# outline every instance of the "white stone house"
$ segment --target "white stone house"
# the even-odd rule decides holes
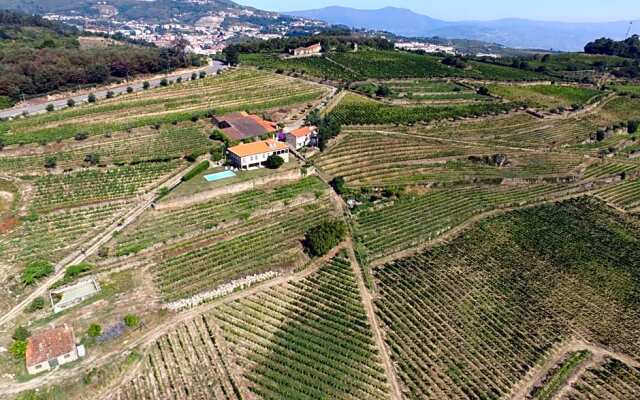
[[[293,149],[297,150],[309,145],[311,141],[311,137],[315,134],[315,127],[309,126],[299,128],[292,131],[286,133],[286,141]]]
[[[27,370],[29,374],[37,374],[77,360],[79,356],[74,334],[72,328],[65,324],[65,325],[53,328],[34,334],[28,338],[25,358]]]
[[[238,145],[228,148],[228,158],[231,164],[240,169],[252,169],[264,167],[267,160],[271,155],[277,155],[281,157],[285,163],[289,161],[289,148],[287,144],[271,139]]]

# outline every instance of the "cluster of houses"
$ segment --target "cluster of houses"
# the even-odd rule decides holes
[[[290,150],[298,150],[311,145],[317,141],[316,127],[306,126],[286,132],[280,132],[276,124],[245,112],[238,112],[216,117],[214,121],[220,131],[232,141],[245,141],[245,143],[227,148],[227,160],[236,168],[246,170],[264,167],[269,157],[273,155],[281,156],[285,163],[289,161]]]

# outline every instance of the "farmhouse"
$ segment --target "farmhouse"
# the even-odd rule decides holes
[[[301,47],[294,49],[293,50],[293,56],[304,56],[317,55],[321,54],[322,50],[322,47],[320,43],[318,43],[305,47]]]
[[[245,112],[237,112],[228,114],[215,118],[215,122],[220,130],[231,140],[243,140],[249,138],[258,137],[267,134],[276,133],[277,127],[275,123],[265,120],[255,115],[251,115]]]
[[[26,366],[29,374],[36,374],[68,363],[77,360],[79,356],[79,350],[83,353],[84,347],[81,350],[76,347],[75,338],[72,328],[65,324],[65,325],[46,330],[33,335],[28,339],[26,353]]]
[[[292,148],[297,150],[310,144],[312,137],[315,133],[316,128],[312,126],[305,126],[286,133],[286,141]]]
[[[243,169],[253,169],[263,167],[269,156],[274,155],[278,155],[287,163],[289,159],[289,147],[284,143],[271,139],[243,144],[228,148],[229,161],[238,168]]]

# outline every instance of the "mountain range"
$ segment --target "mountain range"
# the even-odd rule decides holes
[[[629,26],[629,21],[622,21],[602,23],[574,23],[537,21],[522,19],[503,19],[491,21],[463,21],[453,22],[436,19],[402,8],[389,7],[372,10],[365,10],[336,6],[319,9],[287,12],[283,14],[321,20],[331,24],[344,25],[353,28],[363,28],[390,32],[397,35],[411,37],[438,37],[456,39],[469,39],[501,44],[508,47],[519,48],[551,49],[565,51],[581,51],[586,43],[601,37],[609,37],[617,40],[624,39]]]

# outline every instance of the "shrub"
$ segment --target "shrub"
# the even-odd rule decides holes
[[[98,336],[102,333],[102,326],[96,323],[93,323],[89,325],[87,332],[88,336],[94,338]]]
[[[487,87],[483,86],[477,90],[477,92],[479,95],[488,96],[490,93],[489,89]]]
[[[330,183],[330,184],[336,192],[337,193],[341,195],[345,193],[346,189],[345,184],[345,180],[342,176],[338,176],[333,179]]]
[[[343,240],[347,231],[345,223],[338,220],[331,221],[324,221],[319,225],[312,228],[305,234],[305,246],[310,254],[313,256],[321,256],[326,254]]]
[[[79,132],[75,134],[74,137],[75,140],[78,141],[86,140],[89,136],[86,132]]]
[[[144,81],[143,84],[143,88],[144,90],[148,90],[150,87],[150,83],[148,81]]]
[[[74,107],[76,104],[75,100],[71,99],[68,99],[67,104],[68,107]]]
[[[96,165],[99,163],[100,159],[100,158],[99,154],[93,153],[89,154],[87,154],[84,158],[84,162],[85,162],[91,165]]]
[[[391,93],[391,91],[388,86],[384,85],[380,85],[377,89],[376,91],[376,95],[379,97],[386,97],[390,95]]]
[[[168,86],[168,82],[166,78],[162,78],[160,82],[160,86],[164,87]]]
[[[191,121],[195,123],[196,122],[199,120],[199,116],[195,114],[193,116],[192,114]]]
[[[182,77],[178,77],[176,80],[176,83],[182,83]]]
[[[273,169],[277,169],[281,167],[284,163],[284,159],[278,155],[274,154],[271,154],[267,159],[265,164],[268,168]]]
[[[134,90],[133,87],[129,86],[126,88],[126,92],[130,94],[131,92],[132,94]]]
[[[52,104],[48,104],[46,107],[46,111],[49,112],[53,112],[55,110],[55,106]]]
[[[87,99],[89,103],[94,103],[96,102],[96,98],[95,94],[91,93],[89,94]]]
[[[57,165],[57,160],[55,156],[47,156],[46,158],[45,156],[44,167],[48,169],[52,169],[56,167]]]
[[[126,315],[123,320],[126,326],[130,328],[132,328],[138,326],[140,322],[138,317],[136,315],[128,314],[130,315]]]
[[[23,326],[18,326],[14,331],[13,336],[12,334],[12,339],[18,341],[26,341],[31,335],[30,331],[26,328]]]
[[[114,97],[115,93],[112,91],[108,91],[106,94],[106,98],[108,99],[112,99]]]
[[[182,181],[185,182],[193,178],[203,172],[209,168],[209,161],[205,160],[200,163],[181,178]]]
[[[197,79],[197,75],[196,73],[192,73],[191,78],[191,80],[195,80]]]
[[[9,350],[13,356],[17,359],[23,359],[25,356],[27,346],[27,342],[26,341],[16,340],[11,345],[9,349]]]
[[[202,79],[206,77],[207,73],[205,71],[201,71],[199,74],[199,78]]]
[[[22,274],[22,282],[27,285],[31,285],[40,278],[45,277],[53,273],[54,269],[51,263],[44,261],[33,261],[26,266]]]
[[[79,276],[79,275],[92,269],[93,265],[86,263],[81,263],[75,265],[69,266],[65,271],[63,280],[63,284],[69,283]]]
[[[43,309],[45,305],[45,301],[43,297],[36,297],[29,305],[26,310],[28,313],[32,313],[38,310],[39,310]]]
[[[632,134],[637,132],[639,127],[640,127],[640,120],[630,120],[629,122],[628,120],[627,127],[628,133]]]
[[[224,153],[222,148],[220,147],[215,147],[210,150],[210,157],[212,161],[219,161],[223,159],[224,157]]]

